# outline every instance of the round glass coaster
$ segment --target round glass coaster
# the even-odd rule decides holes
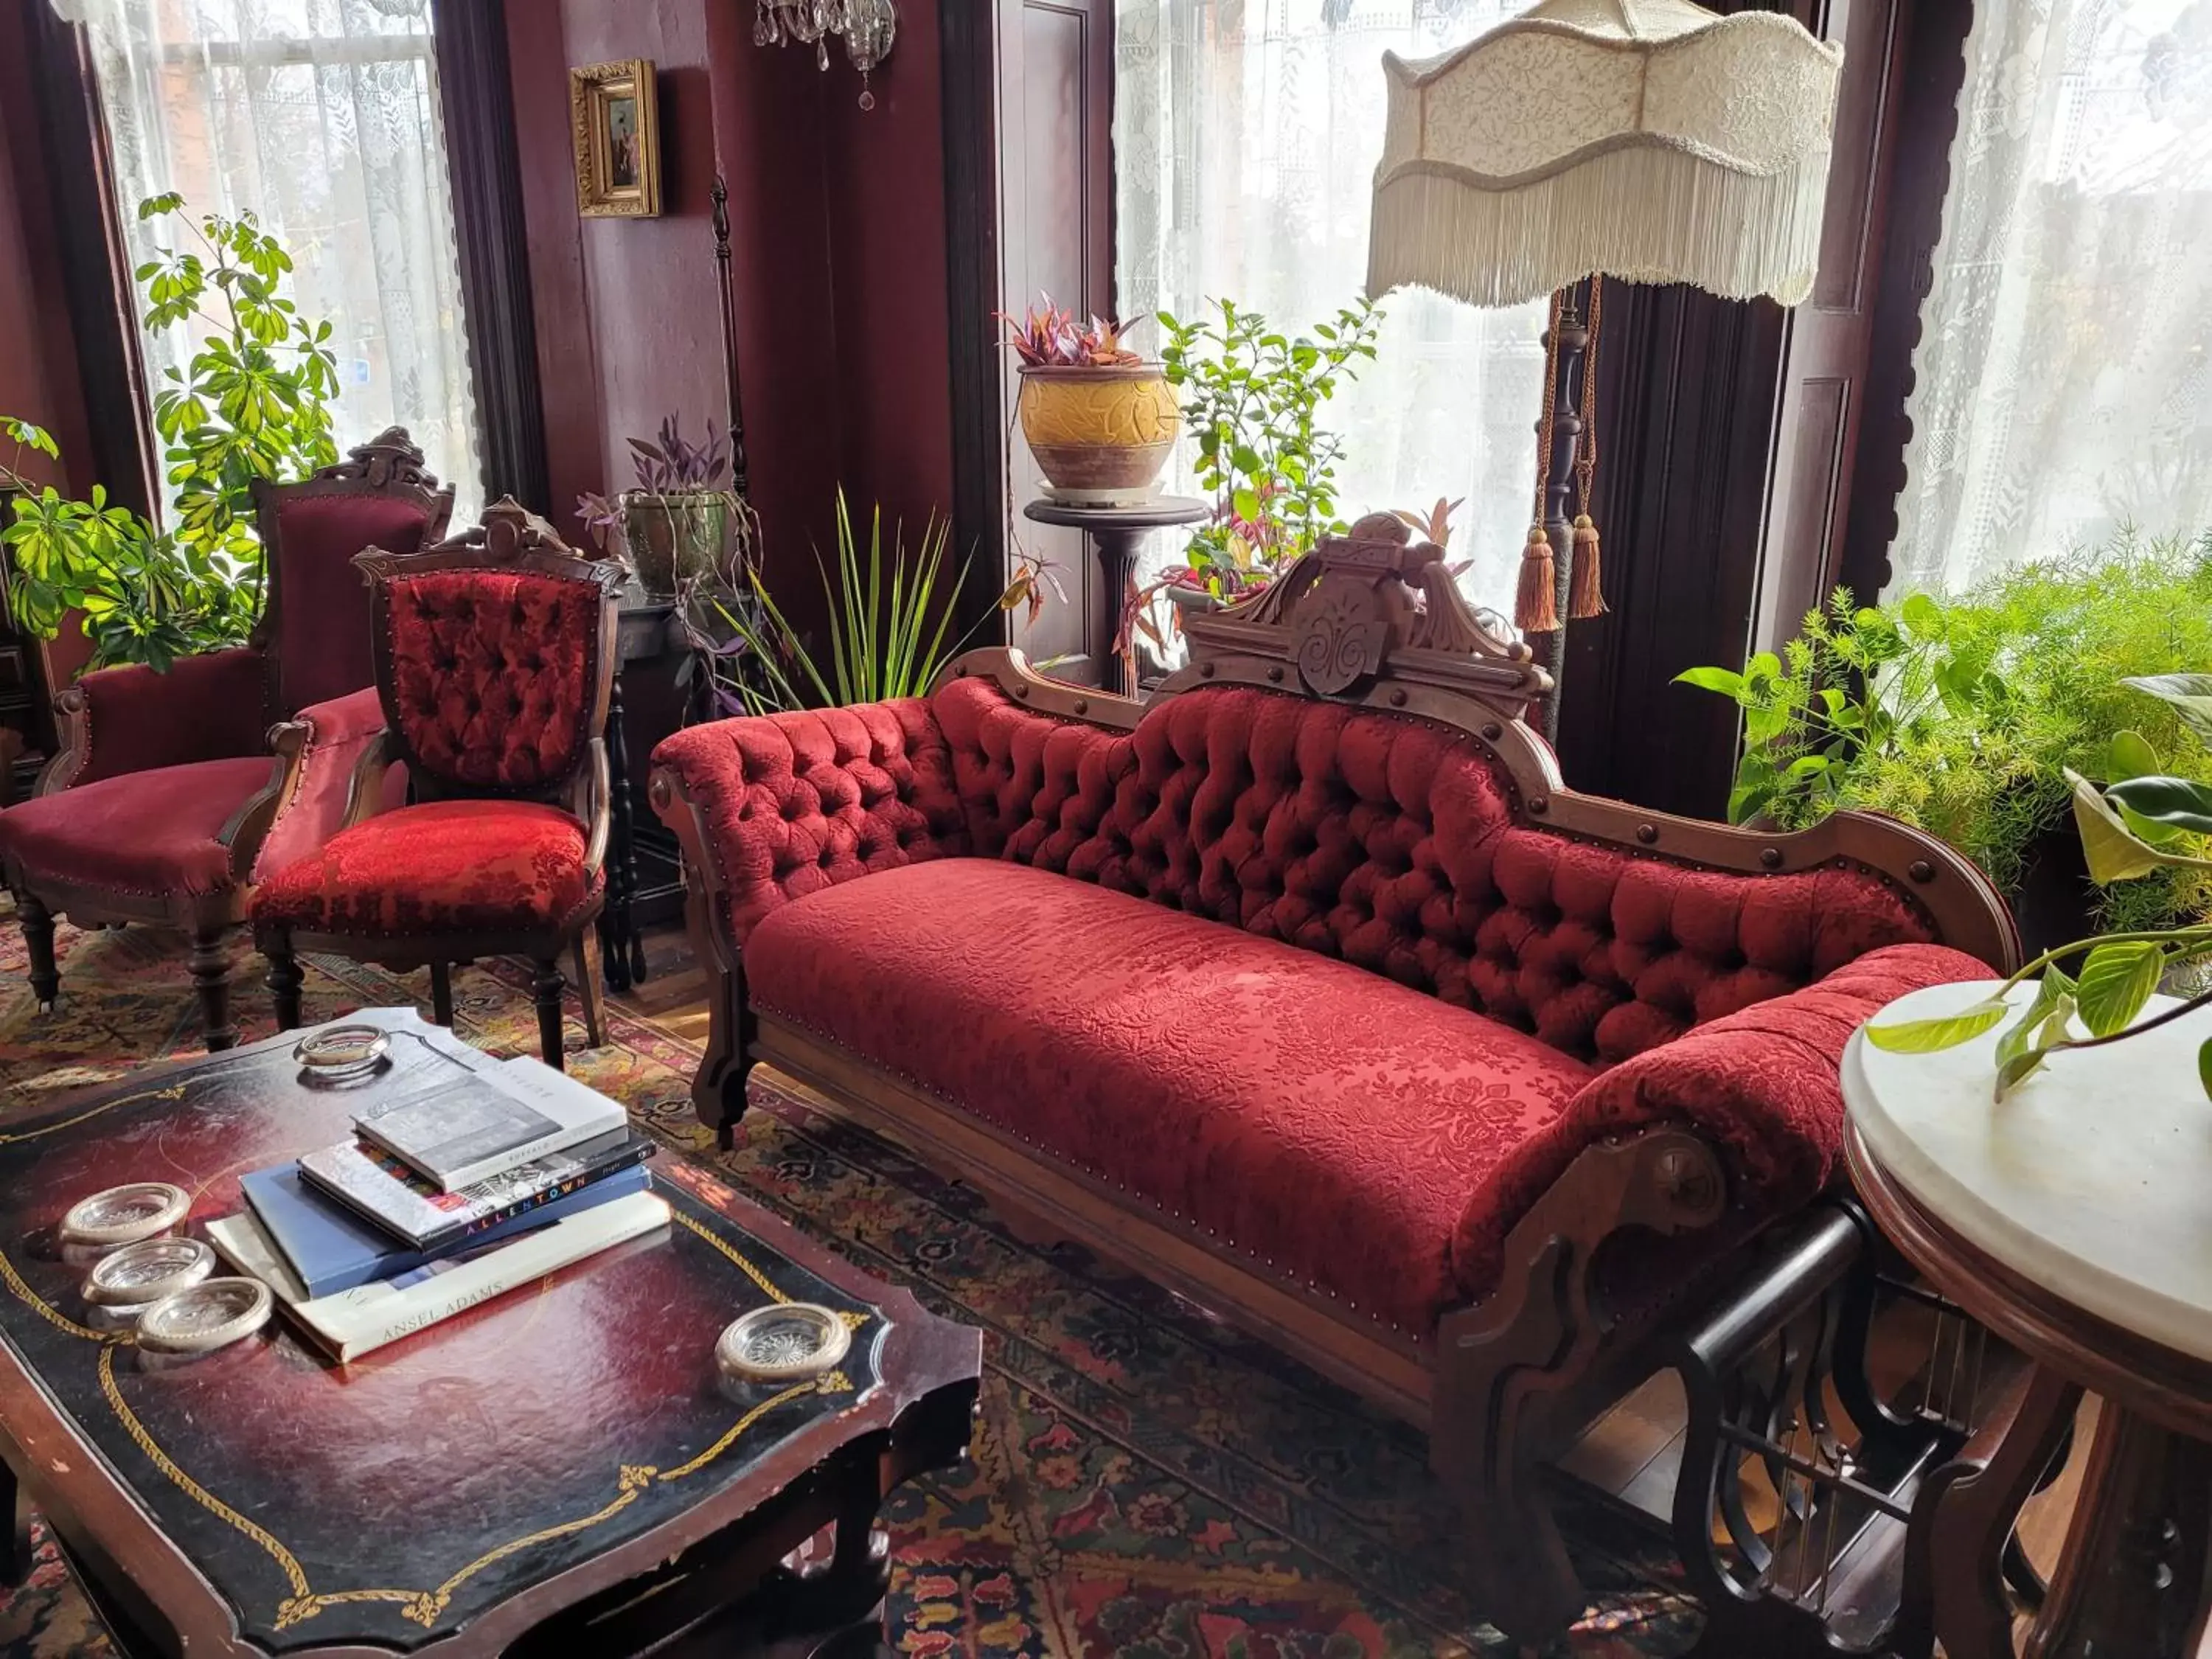
[[[787,1382],[816,1376],[830,1369],[845,1356],[850,1343],[850,1330],[838,1313],[817,1304],[794,1303],[770,1305],[745,1314],[725,1329],[716,1345],[716,1362],[725,1375],[741,1382]]]
[[[124,1246],[102,1257],[93,1267],[82,1287],[87,1302],[112,1309],[144,1306],[210,1278],[216,1261],[212,1247],[195,1238],[173,1237],[150,1239]]]
[[[381,1028],[362,1023],[328,1026],[302,1039],[295,1048],[294,1057],[311,1075],[325,1081],[342,1081],[364,1077],[385,1063],[390,1047],[389,1035]]]
[[[232,1277],[209,1279],[173,1293],[147,1307],[138,1320],[138,1340],[143,1347],[173,1352],[201,1352],[222,1347],[251,1335],[268,1322],[274,1304],[267,1287],[256,1279]]]
[[[189,1199],[182,1188],[167,1182],[137,1182],[106,1189],[76,1203],[64,1214],[59,1229],[63,1243],[113,1247],[156,1237],[183,1221],[190,1208]]]

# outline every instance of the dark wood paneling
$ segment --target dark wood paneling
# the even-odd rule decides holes
[[[1905,453],[1911,428],[1905,409],[1913,385],[1912,356],[1920,338],[1922,306],[1932,285],[1934,253],[1941,232],[1972,6],[1972,0],[1907,0],[1909,9],[1899,30],[1905,44],[1896,75],[1896,163],[1888,195],[1876,295],[1873,305],[1856,467],[1849,485],[1849,519],[1841,534],[1837,578],[1870,600],[1890,580],[1889,547],[1898,528],[1897,499],[1905,482]]]
[[[1113,27],[1111,0],[998,0],[1001,285],[1006,311],[1017,313],[1042,295],[1078,313],[1106,314],[1113,307],[1112,184],[1110,151]],[[1108,594],[1087,538],[1080,532],[1022,521],[1018,532],[1024,543],[1051,561],[1066,590],[1068,603],[1050,605],[1033,625],[1016,618],[1011,641],[1036,660],[1055,660],[1054,676],[1097,684],[1102,667],[1092,652],[1117,595]],[[1010,486],[1018,502],[1033,493],[1039,471],[1016,429],[1008,437]],[[1007,353],[1001,388],[1006,407],[1012,408],[1018,383]]]
[[[1913,0],[1826,0],[1808,26],[1845,48],[1819,273],[1812,297],[1790,315],[1779,434],[1765,532],[1765,553],[1753,642],[1771,649],[1793,635],[1802,617],[1832,586],[1841,571],[1870,362],[1891,187],[1898,161],[1899,106]]]
[[[538,380],[536,333],[504,0],[433,0],[437,60],[474,393],[482,430],[483,480],[487,500],[511,494],[536,512],[562,517],[550,496],[543,401]]]
[[[956,628],[965,635],[992,619],[991,603],[1005,572],[1005,416],[997,325],[992,315],[1000,305],[995,15],[988,6],[952,3],[940,7],[949,306],[948,332],[951,372],[953,464],[952,537],[954,548],[974,561],[957,604]],[[1004,637],[1001,629],[975,635],[979,643]]]

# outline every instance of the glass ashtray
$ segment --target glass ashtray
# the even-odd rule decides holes
[[[185,1219],[191,1204],[183,1188],[167,1182],[137,1182],[105,1189],[78,1202],[65,1213],[59,1226],[62,1243],[111,1247],[159,1237]]]
[[[849,1346],[852,1334],[837,1312],[817,1304],[793,1303],[763,1307],[744,1315],[725,1329],[716,1343],[716,1361],[724,1375],[739,1382],[791,1382],[818,1375],[841,1361]]]
[[[269,1289],[258,1280],[240,1277],[210,1278],[168,1295],[146,1308],[138,1320],[137,1334],[141,1346],[167,1352],[203,1352],[222,1347],[252,1334],[269,1321],[274,1302]]]
[[[327,1026],[302,1039],[294,1048],[294,1058],[310,1073],[321,1079],[337,1081],[363,1077],[386,1063],[390,1047],[389,1033],[379,1027],[363,1023]]]
[[[209,1279],[216,1264],[216,1254],[207,1243],[191,1237],[173,1237],[149,1239],[122,1247],[102,1257],[92,1268],[82,1289],[87,1302],[110,1309],[140,1308]]]

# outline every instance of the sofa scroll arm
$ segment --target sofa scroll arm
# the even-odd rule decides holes
[[[1473,1536],[1474,1567],[1498,1626],[1522,1641],[1549,1641],[1581,1613],[1585,1600],[1543,1492],[1540,1464],[1559,1454],[1583,1425],[1574,1407],[1601,1382],[1608,1395],[1628,1380],[1607,1376],[1647,1333],[1643,1324],[1602,1304],[1594,1279],[1601,1245],[1626,1228],[1672,1234],[1712,1226],[1726,1212],[1729,1184],[1720,1157],[1710,1142],[1680,1127],[1660,1126],[1584,1148],[1506,1237],[1504,1276],[1483,1302],[1446,1314],[1439,1322],[1431,1431],[1432,1466],[1460,1501]]]
[[[726,1150],[733,1144],[736,1124],[745,1110],[745,1081],[757,1024],[747,997],[740,948],[728,927],[727,890],[699,807],[678,769],[660,763],[653,768],[647,796],[654,811],[678,837],[683,868],[687,928],[696,960],[708,977],[708,1042],[691,1088],[696,1112],[703,1124],[715,1131],[718,1146]]]

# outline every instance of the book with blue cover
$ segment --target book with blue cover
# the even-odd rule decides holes
[[[265,1233],[283,1253],[310,1298],[328,1296],[416,1271],[457,1249],[476,1249],[649,1188],[649,1176],[640,1158],[632,1154],[626,1164],[601,1170],[586,1179],[560,1182],[539,1194],[456,1219],[425,1247],[405,1243],[303,1180],[297,1160],[240,1176],[240,1189]]]

